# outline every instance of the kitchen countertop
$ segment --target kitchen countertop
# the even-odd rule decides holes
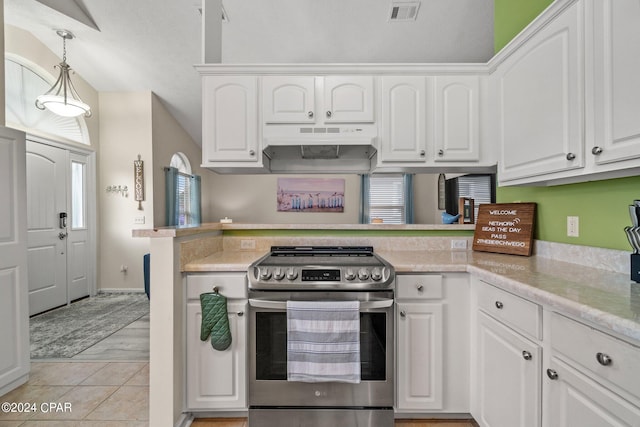
[[[517,294],[552,309],[556,309],[574,317],[579,318],[611,331],[622,337],[636,341],[636,345],[640,344],[640,284],[631,281],[628,274],[615,273],[535,256],[527,257],[469,251],[378,251],[377,253],[394,266],[396,273],[468,272],[485,281]],[[186,264],[184,272],[244,271],[254,261],[267,253],[252,251],[224,251]]]

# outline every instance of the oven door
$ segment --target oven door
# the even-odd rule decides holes
[[[249,383],[249,406],[256,407],[393,407],[394,385],[393,375],[394,357],[393,342],[394,315],[393,292],[331,292],[309,291],[305,292],[257,292],[250,294],[249,307],[250,316],[249,337],[250,372]],[[360,314],[361,382],[357,384],[330,382],[308,383],[287,381],[287,335],[286,300],[360,300]]]

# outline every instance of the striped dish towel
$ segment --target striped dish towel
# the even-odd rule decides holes
[[[358,301],[287,301],[287,361],[288,381],[307,382],[333,382],[360,383],[360,321]]]

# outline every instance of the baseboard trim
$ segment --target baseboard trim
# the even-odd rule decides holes
[[[139,288],[102,288],[97,291],[98,294],[105,293],[125,293],[140,294],[144,294],[146,290]]]

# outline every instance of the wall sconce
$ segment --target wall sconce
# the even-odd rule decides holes
[[[106,192],[109,193],[118,193],[122,196],[124,197],[128,197],[128,188],[125,184],[125,186],[117,185],[113,185],[106,187]]]

